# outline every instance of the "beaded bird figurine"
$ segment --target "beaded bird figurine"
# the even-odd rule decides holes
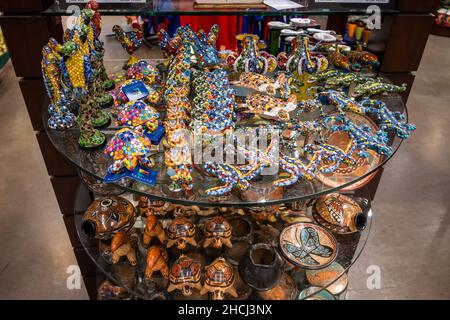
[[[126,50],[129,55],[129,60],[125,63],[124,68],[125,70],[135,64],[139,60],[133,54],[138,50],[142,43],[142,31],[140,27],[133,27],[133,31],[126,33],[124,31],[119,25],[114,25],[112,29],[117,39],[125,50]]]

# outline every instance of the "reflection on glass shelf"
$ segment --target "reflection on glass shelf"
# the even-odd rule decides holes
[[[112,15],[140,15],[155,16],[178,15],[252,15],[271,16],[294,15],[317,15],[340,14],[356,15],[367,14],[366,10],[369,5],[373,3],[377,4],[380,8],[382,14],[394,14],[399,12],[396,9],[396,0],[391,0],[387,3],[383,3],[379,1],[366,1],[363,3],[349,3],[341,0],[341,3],[328,1],[322,2],[311,0],[294,0],[293,2],[300,4],[302,7],[292,9],[278,10],[268,6],[253,8],[247,8],[243,6],[233,7],[206,6],[200,7],[195,4],[195,0],[148,0],[134,2],[130,0],[125,3],[121,0],[120,3],[100,3],[100,13],[105,16]],[[74,11],[68,10],[69,6],[77,5],[82,6],[83,1],[55,1],[55,4],[40,14],[47,15],[72,15]]]

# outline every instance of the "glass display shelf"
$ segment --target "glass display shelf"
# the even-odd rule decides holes
[[[383,3],[375,1],[362,3],[344,3],[319,2],[312,0],[293,0],[303,7],[292,9],[277,10],[269,6],[265,6],[246,8],[242,6],[236,7],[223,8],[215,6],[209,7],[203,7],[196,6],[194,0],[146,0],[138,2],[133,2],[101,3],[99,11],[102,15],[107,16],[139,15],[146,16],[190,15],[228,15],[273,16],[291,16],[314,15],[364,15],[368,14],[366,10],[370,4],[375,4],[379,6],[382,14],[389,15],[400,13],[396,8],[396,1],[391,0],[387,3]],[[84,1],[68,1],[60,0],[54,2],[49,8],[41,12],[35,13],[22,13],[28,15],[70,16],[74,14],[73,5],[84,7]],[[15,12],[14,15],[21,15],[21,12]]]
[[[347,194],[360,205],[367,222],[365,228],[353,234],[333,234],[337,241],[337,255],[335,261],[343,267],[333,277],[319,285],[312,286],[307,277],[305,269],[296,267],[287,263],[280,251],[278,243],[278,237],[268,232],[262,232],[261,226],[265,225],[246,218],[253,226],[252,236],[245,241],[232,239],[234,253],[230,253],[230,249],[204,249],[202,245],[202,223],[211,216],[190,216],[189,219],[196,225],[198,238],[198,247],[182,252],[176,249],[167,249],[170,267],[177,257],[182,253],[200,262],[202,266],[202,280],[203,278],[203,268],[217,258],[221,256],[227,259],[232,264],[235,271],[235,286],[239,295],[237,299],[262,299],[257,290],[251,290],[242,280],[238,271],[239,260],[233,260],[244,253],[246,249],[238,249],[248,247],[250,243],[267,243],[277,250],[283,262],[282,266],[284,273],[282,279],[287,278],[295,283],[291,288],[289,295],[290,299],[310,299],[317,298],[322,293],[334,292],[333,299],[344,299],[348,282],[348,271],[357,260],[364,248],[369,235],[373,218],[373,214],[367,189],[363,188],[356,196]],[[141,217],[137,218],[133,228],[128,233],[137,235],[136,253],[137,263],[134,267],[123,257],[114,265],[111,259],[110,240],[95,240],[99,242],[99,247],[92,247],[92,239],[86,237],[81,230],[82,214],[76,213],[74,216],[77,233],[84,248],[100,272],[104,274],[114,284],[129,291],[134,298],[143,299],[208,299],[208,294],[202,296],[195,289],[192,296],[183,296],[179,290],[167,293],[168,280],[164,279],[159,271],[155,271],[150,280],[145,280],[146,258],[147,247],[143,245],[143,232],[146,218]],[[268,224],[280,231],[289,224],[282,221],[278,213],[277,223]],[[305,216],[315,223],[312,213],[312,200],[304,204],[307,208]],[[243,217],[235,211],[231,210],[220,215],[228,219],[235,217]],[[173,217],[168,215],[158,219],[166,226]],[[137,204],[132,195],[127,193],[120,195]],[[153,239],[150,245],[159,244],[158,239]],[[309,288],[308,292],[303,290]]]
[[[277,174],[261,176],[252,182],[252,186],[247,193],[235,189],[226,197],[215,198],[207,195],[204,190],[224,184],[216,178],[204,175],[200,165],[195,165],[193,170],[194,188],[189,192],[184,191],[174,192],[169,188],[171,182],[164,161],[164,154],[162,144],[152,157],[156,163],[154,170],[158,171],[156,182],[154,186],[138,183],[126,178],[115,185],[127,191],[147,196],[151,199],[156,199],[189,205],[225,207],[244,207],[265,206],[314,198],[318,196],[340,190],[353,190],[366,184],[373,178],[379,168],[383,167],[396,152],[402,143],[402,139],[391,136],[389,143],[393,151],[391,155],[386,157],[379,156],[374,157],[375,152],[364,163],[358,164],[353,172],[342,175],[337,173],[316,175],[315,179],[309,181],[301,179],[296,183],[282,189],[282,197],[271,185],[283,172],[280,168]],[[49,138],[55,148],[73,164],[96,179],[102,180],[107,173],[107,168],[113,162],[104,152],[104,148],[93,151],[86,151],[81,149],[78,144],[79,129],[76,127],[64,130],[56,130],[48,128],[48,119],[47,104],[43,104],[43,121]],[[384,101],[391,110],[406,114],[406,108],[399,94],[374,95],[374,98]],[[122,60],[112,61],[108,61],[107,70],[113,73],[121,72]],[[108,128],[101,129],[109,140],[120,127],[116,126],[114,118]],[[250,93],[249,89],[240,87],[235,89],[237,98],[241,99]],[[238,123],[242,127],[251,127],[252,124]],[[158,60],[147,60],[154,65]],[[164,117],[164,108],[160,109],[162,117]]]

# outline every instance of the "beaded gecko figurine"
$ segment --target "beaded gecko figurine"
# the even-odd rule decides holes
[[[72,127],[75,123],[76,118],[69,108],[69,102],[62,87],[60,80],[61,72],[59,65],[61,57],[60,54],[61,46],[57,43],[55,39],[51,38],[46,46],[45,45],[42,51],[42,55],[41,68],[46,91],[50,99],[50,103],[48,107],[48,110],[51,116],[48,121],[49,127],[53,129],[64,129]]]
[[[363,50],[362,46],[359,42],[357,45],[357,49],[346,52],[344,50],[344,54],[348,57],[350,63],[354,65],[368,66],[370,68],[377,68],[380,66],[380,62],[378,61],[378,57],[374,54]]]
[[[392,84],[384,83],[373,78],[370,82],[362,83],[356,86],[352,94],[352,97],[359,97],[363,96],[368,97],[381,93],[392,92],[404,92],[407,88],[406,82],[400,86],[397,86]]]

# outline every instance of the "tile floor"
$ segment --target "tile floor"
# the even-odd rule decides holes
[[[374,205],[375,216],[370,237],[364,252],[350,272],[350,281],[347,299],[450,299],[450,208],[450,146],[446,134],[450,124],[450,113],[448,109],[450,74],[450,38],[430,36],[408,104],[411,122],[417,124],[417,130],[387,166]],[[11,63],[4,68],[0,77],[0,141],[4,149],[0,154],[0,172],[2,179],[0,185],[0,218],[0,299],[88,299],[84,288],[69,290],[66,285],[68,267],[76,263],[34,133],[32,129]],[[380,288],[369,290],[367,286],[368,269],[378,266],[380,271]],[[110,63],[120,65],[113,61],[122,57],[109,56]]]

